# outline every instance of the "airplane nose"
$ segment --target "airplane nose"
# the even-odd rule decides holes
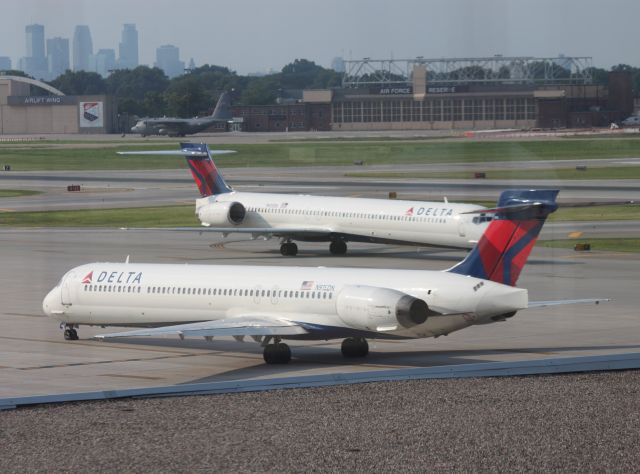
[[[47,294],[44,299],[42,304],[43,312],[48,316],[52,318],[53,312],[56,308],[60,306],[61,297],[60,292],[60,288],[56,287]]]

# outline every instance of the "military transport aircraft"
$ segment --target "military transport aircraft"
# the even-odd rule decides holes
[[[64,324],[66,339],[78,339],[76,328],[82,325],[146,327],[139,330],[96,336],[102,338],[170,335],[202,337],[208,340],[216,336],[252,337],[264,347],[264,360],[268,363],[289,363],[292,351],[282,340],[314,340],[343,339],[342,352],[345,357],[363,357],[369,352],[367,339],[399,339],[437,337],[474,325],[506,320],[522,309],[560,304],[598,302],[602,299],[531,302],[526,290],[514,286],[547,216],[557,209],[555,190],[509,190],[502,193],[492,221],[478,244],[461,263],[443,272],[433,271],[376,269],[154,264],[118,263],[91,263],[74,268],[67,272],[42,302],[44,312]]]
[[[347,253],[347,241],[438,247],[458,249],[470,249],[476,244],[491,218],[489,214],[482,212],[485,208],[474,204],[357,198],[286,194],[242,192],[233,190],[225,181],[213,162],[211,155],[223,153],[228,150],[210,150],[206,144],[181,143],[181,150],[122,152],[118,154],[148,155],[161,154],[184,155],[195,180],[202,197],[196,200],[196,213],[203,226],[209,230],[225,234],[236,233],[251,234],[254,239],[276,237],[280,239],[280,252],[286,256],[296,256],[298,249],[293,241],[330,242],[329,250],[332,254],[341,255]],[[174,230],[195,230],[192,228],[182,228]]]
[[[131,132],[141,134],[142,136],[153,135],[183,136],[200,132],[219,122],[228,123],[232,118],[230,106],[230,94],[224,91],[220,96],[213,112],[210,116],[189,118],[174,118],[170,117],[148,118],[141,119],[131,128]]]

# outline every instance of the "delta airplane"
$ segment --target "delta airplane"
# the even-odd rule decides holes
[[[471,249],[477,242],[492,217],[477,211],[486,209],[481,206],[470,204],[455,204],[446,202],[431,202],[265,193],[238,192],[229,187],[213,162],[211,155],[226,152],[222,150],[209,150],[207,144],[181,143],[181,150],[126,152],[118,153],[141,155],[163,154],[184,155],[187,161],[202,197],[196,200],[196,214],[203,225],[210,230],[227,235],[231,233],[250,233],[254,239],[277,237],[281,242],[280,251],[283,256],[296,256],[298,249],[294,241],[330,242],[329,251],[335,255],[346,254],[348,241],[423,246],[459,249]],[[177,230],[194,230],[182,228]]]
[[[598,302],[602,299],[530,302],[526,290],[514,286],[547,216],[557,208],[555,190],[510,190],[502,193],[492,221],[478,244],[461,263],[445,271],[333,268],[152,264],[120,263],[93,263],[72,268],[43,300],[43,312],[61,322],[68,340],[78,339],[76,328],[81,325],[144,327],[144,329],[95,336],[101,338],[170,335],[202,337],[209,340],[216,336],[252,337],[264,347],[264,360],[268,363],[289,363],[292,351],[282,340],[315,340],[344,339],[341,350],[345,357],[363,357],[369,352],[367,339],[399,339],[437,337],[474,325],[506,320],[522,309],[560,304]]]
[[[213,112],[210,116],[203,117],[185,118],[162,117],[141,119],[131,128],[131,132],[140,134],[143,137],[150,135],[184,136],[188,134],[194,134],[202,131],[219,122],[228,123],[232,118],[230,104],[230,94],[224,91],[220,96]]]

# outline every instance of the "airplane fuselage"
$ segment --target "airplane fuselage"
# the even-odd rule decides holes
[[[141,119],[131,128],[131,132],[140,134],[144,136],[151,135],[181,136],[198,133],[206,129],[219,120],[209,117],[203,117],[201,118],[184,119],[178,118],[157,118]]]
[[[307,339],[333,339],[355,334],[376,338],[419,338],[443,335],[476,324],[488,323],[511,316],[516,311],[527,307],[528,300],[527,291],[486,280],[446,272],[409,270],[243,266],[93,263],[74,268],[66,273],[58,285],[44,298],[43,307],[46,314],[68,324],[79,325],[146,327],[225,319],[241,315],[286,319],[312,327],[313,331],[300,337]],[[406,294],[426,302],[430,316],[421,324],[402,326],[394,313],[397,300]]]
[[[298,236],[293,230],[286,235],[293,235],[294,240],[321,241],[337,240],[433,246],[447,248],[471,248],[477,242],[487,226],[490,216],[463,213],[485,209],[479,205],[432,202],[283,194],[232,192],[198,199],[196,203],[196,213],[203,224],[212,227],[241,229],[249,228],[304,229]],[[224,211],[230,203],[241,203],[246,212],[241,220],[235,219]]]

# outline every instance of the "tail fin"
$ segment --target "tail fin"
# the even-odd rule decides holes
[[[231,95],[227,92],[223,92],[220,96],[211,117],[218,120],[232,120],[231,105]]]
[[[213,162],[210,150],[206,144],[188,143],[181,143],[180,146],[186,160],[202,197],[232,192],[232,189],[227,184]]]
[[[559,190],[507,190],[502,192],[496,208],[482,211],[486,212],[495,212],[495,216],[485,231],[479,242],[464,260],[447,271],[454,273],[476,277],[514,286],[523,268],[548,215],[557,209],[556,198]]]

